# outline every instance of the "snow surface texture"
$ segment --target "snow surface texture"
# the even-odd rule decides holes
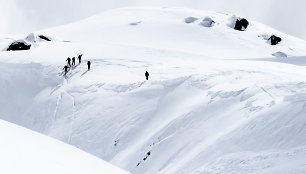
[[[1,158],[0,156],[1,170],[0,168],[1,173],[12,174],[28,173],[35,174],[52,174],[56,173],[61,174],[67,173],[82,174],[86,173],[99,174],[103,173],[112,174],[129,174],[107,163],[76,148],[63,143],[59,141],[34,132],[7,122],[0,120],[0,140],[1,138],[0,150]]]
[[[0,111],[1,118],[54,137],[93,154],[134,174],[177,174],[254,173],[259,174],[292,173],[301,174],[306,172],[306,130],[305,105],[306,97],[305,64],[306,42],[279,32],[266,26],[250,20],[250,24],[245,31],[237,31],[230,27],[235,16],[218,13],[175,8],[126,8],[106,12],[79,22],[43,31],[72,42],[47,42],[30,51],[8,53],[0,52],[0,96],[0,102],[3,107]],[[62,70],[67,57],[77,56],[79,54],[84,54],[82,63],[75,66],[64,77]],[[275,46],[267,44],[264,37],[273,34],[282,37],[282,42]],[[201,22],[209,17],[215,21],[213,27],[202,27]],[[12,38],[21,36],[5,36],[0,42],[0,46]],[[87,71],[86,60],[92,61],[92,69]],[[145,81],[144,71],[150,72],[149,81]],[[272,55],[278,52],[286,54],[287,58]]]

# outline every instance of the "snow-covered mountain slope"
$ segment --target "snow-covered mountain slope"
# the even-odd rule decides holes
[[[109,44],[112,43],[125,45],[151,48],[184,52],[205,56],[221,58],[270,57],[274,53],[281,50],[290,55],[302,55],[305,51],[306,42],[297,39],[277,31],[254,21],[250,21],[250,25],[247,32],[243,32],[237,31],[232,28],[236,18],[233,15],[202,11],[197,11],[186,9],[166,8],[162,9],[150,8],[134,8],[130,9],[125,9],[113,10],[90,18],[84,21],[63,27],[56,28],[50,31],[70,40],[88,42],[100,42]],[[265,43],[264,36],[273,34],[278,35],[283,38],[283,43],[277,46],[272,46]],[[216,23],[212,28],[201,26],[202,20],[210,16]],[[193,17],[199,20],[186,24],[185,19],[189,17]]]
[[[246,32],[237,31],[232,28],[235,15],[215,13],[211,12],[177,8],[126,8],[108,11],[98,15],[79,22],[39,32],[37,33],[56,36],[66,41],[72,41],[72,43],[61,43],[56,44],[48,43],[47,48],[43,47],[28,54],[27,59],[44,55],[45,59],[52,59],[52,62],[62,62],[63,55],[70,55],[71,52],[79,52],[86,53],[90,57],[97,57],[97,55],[102,55],[113,58],[132,58],[140,56],[160,57],[160,54],[177,54],[184,58],[184,54],[194,54],[203,57],[219,58],[223,59],[228,58],[234,59],[239,58],[255,58],[272,57],[272,54],[280,51],[285,53],[290,56],[303,56],[305,51],[306,42],[280,32],[269,27],[248,19],[250,24]],[[1,49],[5,48],[13,40],[17,40],[25,38],[28,34],[22,36],[7,36],[0,40]],[[275,46],[268,45],[266,39],[273,34],[279,36],[284,40],[279,45]],[[212,27],[204,27],[201,23],[206,17],[210,17],[217,23]],[[192,17],[198,19],[191,23],[186,23],[185,18]],[[49,54],[50,50],[62,50],[57,54],[53,53]],[[37,62],[42,63],[41,58]]]
[[[80,148],[135,174],[164,174],[265,173],[306,173],[306,147],[306,129],[305,106],[306,96],[305,65],[306,42],[279,32],[261,24],[252,21],[245,32],[233,30],[230,26],[232,15],[173,8],[128,8],[106,12],[83,21],[39,32],[49,34],[62,38],[53,42],[44,42],[29,51],[0,53],[0,96],[0,102],[3,107],[0,111],[1,118],[49,135]],[[66,58],[75,56],[84,53],[83,62],[72,68],[64,78],[62,70]],[[264,38],[272,34],[282,37],[282,43],[271,47]],[[216,23],[212,28],[203,27],[200,22],[206,17],[211,17]],[[277,52],[300,57],[276,58],[271,55]],[[186,24],[185,19],[191,16],[200,18],[193,23]],[[145,82],[144,71],[150,71],[150,80]],[[92,69],[87,71],[86,60],[92,61]],[[8,36],[13,39],[20,39],[26,36]],[[5,38],[0,43],[7,42]]]
[[[92,156],[76,148],[53,139],[7,122],[0,120],[0,140],[1,138],[0,151],[1,155],[0,158],[1,167],[0,169],[1,173],[12,174],[19,174],[24,173],[39,174],[43,173],[50,174],[59,173],[57,174],[71,173],[80,174],[89,173],[128,174],[128,173],[99,159],[99,158]]]

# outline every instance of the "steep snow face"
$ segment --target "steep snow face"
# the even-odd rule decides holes
[[[231,25],[236,16],[214,13],[172,8],[131,8],[110,11],[80,22],[44,31],[70,42],[46,42],[30,51],[12,53],[0,52],[0,78],[3,83],[0,87],[4,86],[1,95],[12,94],[16,91],[22,91],[15,100],[8,95],[0,100],[5,106],[0,112],[2,118],[38,131],[56,138],[80,148],[135,174],[160,174],[269,173],[305,173],[305,154],[306,140],[302,137],[306,136],[305,101],[306,88],[305,75],[305,59],[306,45],[304,41],[286,35],[251,20],[246,31],[235,31]],[[62,69],[66,59],[82,53],[84,54],[82,63],[70,68],[68,73],[64,77]],[[273,33],[283,38],[279,45],[272,46],[267,43],[267,36]],[[216,22],[210,27],[205,27],[201,23],[209,18]],[[91,60],[92,68],[88,72],[86,62]],[[149,81],[145,81],[144,72],[150,72]],[[21,106],[19,112],[12,107],[16,103]],[[288,58],[280,56],[280,52],[286,54]],[[0,43],[6,42],[5,37]]]
[[[1,120],[0,121],[0,137],[1,141],[0,148],[1,158],[0,156],[1,170],[0,168],[1,173],[13,174],[24,173],[38,174],[42,173],[51,174],[57,173],[62,174],[66,173],[83,174],[88,172],[95,174],[101,173],[118,174],[127,174],[129,173],[124,171],[82,151],[72,146],[70,146],[59,141],[44,136],[26,129]]]
[[[53,67],[44,67],[39,64],[35,63],[26,64],[4,63],[0,63],[0,73],[1,71],[0,80],[0,100],[1,110],[0,112],[1,118],[11,122],[18,123],[23,126],[33,129],[36,131],[42,132],[46,127],[49,124],[52,111],[47,109],[49,104],[43,103],[36,102],[40,95],[44,93],[44,91],[48,92],[49,91],[58,84],[60,79],[55,71]],[[33,114],[30,118],[29,111]]]

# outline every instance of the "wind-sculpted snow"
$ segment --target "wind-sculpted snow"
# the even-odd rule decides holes
[[[306,172],[305,168],[306,124],[305,114],[306,88],[305,76],[306,72],[304,59],[305,45],[304,41],[279,33],[284,39],[280,44],[273,46],[266,43],[265,33],[271,34],[277,31],[252,21],[245,31],[236,31],[228,26],[232,15],[172,8],[137,8],[110,11],[83,21],[49,30],[55,35],[73,42],[59,42],[49,45],[42,45],[38,48],[27,53],[11,53],[1,52],[0,57],[2,62],[0,72],[2,102],[6,107],[0,110],[0,117],[51,136],[91,153],[134,174],[173,174],[256,173],[301,173]],[[67,57],[76,56],[81,53],[85,54],[82,63],[70,68],[67,74],[63,75],[62,69]],[[202,20],[209,16],[216,22],[211,28],[200,26]],[[301,57],[276,58],[271,55],[279,50],[289,55],[300,55]],[[186,24],[185,19],[191,16],[200,19]],[[21,92],[16,99],[8,97],[16,91]],[[91,70],[87,70],[86,60],[91,60],[92,65]],[[145,81],[145,71],[150,73],[149,80]],[[21,106],[19,110],[13,108],[14,104]]]
[[[273,173],[273,172],[281,174],[292,173],[301,174],[305,172],[305,162],[302,161],[305,160],[306,151],[305,147],[300,147],[287,151],[279,151],[273,150],[260,153],[261,154],[251,152],[247,152],[231,154],[221,157],[214,161],[210,163],[206,166],[201,169],[194,172],[191,174],[213,174],[217,173],[220,174],[227,173],[225,174],[248,173],[253,173],[257,174],[268,173]],[[237,172],[236,168],[240,168],[240,172]]]

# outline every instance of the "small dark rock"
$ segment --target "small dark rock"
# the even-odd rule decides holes
[[[273,35],[268,39],[271,43],[271,45],[276,45],[283,40],[281,38],[274,35]]]
[[[42,35],[37,36],[41,39],[48,41],[50,41],[52,40],[47,37]]]

